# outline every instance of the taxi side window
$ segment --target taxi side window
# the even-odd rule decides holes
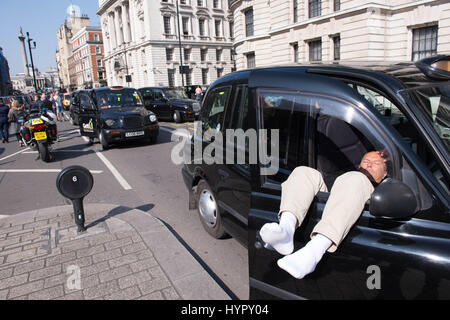
[[[298,166],[308,166],[308,146],[307,142],[308,136],[308,128],[307,123],[309,106],[308,102],[296,94],[288,92],[262,89],[257,91],[260,110],[259,114],[261,123],[261,128],[266,130],[267,134],[267,141],[259,141],[266,144],[267,151],[267,155],[272,156],[272,143],[277,144],[279,149],[279,167],[276,175],[267,176],[267,182],[273,184],[280,184],[286,180],[291,172]],[[278,141],[272,141],[274,130],[277,130],[279,136]]]
[[[442,180],[442,174],[439,169],[434,158],[427,145],[416,128],[409,120],[403,112],[391,101],[380,93],[360,85],[350,84],[355,89],[378,110],[384,119],[396,130],[406,143],[422,162],[426,166],[430,169],[444,188],[448,190],[448,184]],[[432,201],[423,184],[414,173],[410,165],[404,158],[402,164],[402,180],[412,188],[416,195],[422,210],[428,209],[432,205]]]
[[[223,123],[226,105],[227,105],[230,90],[229,86],[224,88],[220,88],[209,93],[204,104],[203,117],[203,122],[202,124],[204,132],[211,130],[218,131],[222,131],[223,127]]]
[[[232,113],[232,120],[230,128],[235,129],[243,129],[245,132],[249,128],[248,119],[248,86],[237,86],[236,91],[235,100]]]
[[[350,84],[355,89],[378,110],[385,120],[402,136],[405,141],[423,162],[428,168],[432,167],[434,163],[434,159],[428,148],[416,128],[399,108],[387,98],[375,91],[360,85]]]
[[[159,91],[155,91],[154,94],[154,100],[157,101],[162,101],[163,99],[163,94]]]
[[[82,94],[80,98],[80,104],[82,108],[87,109],[93,109],[93,106],[91,102],[89,97],[87,95],[83,94]]]

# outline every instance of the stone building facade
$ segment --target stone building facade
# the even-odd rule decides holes
[[[109,85],[119,85],[136,87],[153,86],[177,86],[193,84],[209,84],[224,74],[231,72],[234,66],[232,59],[232,22],[228,10],[228,0],[99,0],[99,8],[97,12],[101,19],[105,50],[105,66]],[[181,78],[180,65],[185,66],[186,72]],[[179,23],[180,40],[178,37],[178,28],[177,19]]]
[[[257,66],[277,65],[298,62],[347,60],[396,61],[409,61],[435,54],[450,53],[450,2],[446,0],[421,0],[417,1],[399,0],[379,0],[373,1],[351,0],[230,0],[230,8],[234,21],[234,40],[237,68],[242,69]]]

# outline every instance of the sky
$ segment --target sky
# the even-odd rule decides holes
[[[56,68],[56,50],[58,49],[57,38],[57,30],[64,22],[68,16],[68,7],[72,4],[80,8],[81,14],[86,14],[90,19],[91,26],[100,26],[100,19],[96,12],[98,8],[98,0],[0,0],[0,45],[3,49],[3,54],[8,60],[11,76],[24,72],[21,47],[18,37],[20,26],[26,38],[26,32],[29,32],[30,36],[36,43],[36,49],[32,50],[34,66],[41,72],[45,72],[49,67]],[[27,39],[25,39],[28,61],[30,63],[30,57],[28,47]]]

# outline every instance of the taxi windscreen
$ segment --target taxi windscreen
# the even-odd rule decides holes
[[[100,109],[115,108],[128,107],[143,106],[139,93],[135,90],[115,90],[113,91],[101,92],[97,94],[96,99],[97,104]]]

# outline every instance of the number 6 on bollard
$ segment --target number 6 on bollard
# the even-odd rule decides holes
[[[56,185],[59,192],[66,198],[70,199],[73,205],[75,222],[78,227],[78,232],[82,232],[86,231],[86,227],[84,225],[85,221],[83,203],[84,198],[91,190],[93,186],[93,178],[89,170],[80,166],[71,166],[62,170],[57,176]]]

